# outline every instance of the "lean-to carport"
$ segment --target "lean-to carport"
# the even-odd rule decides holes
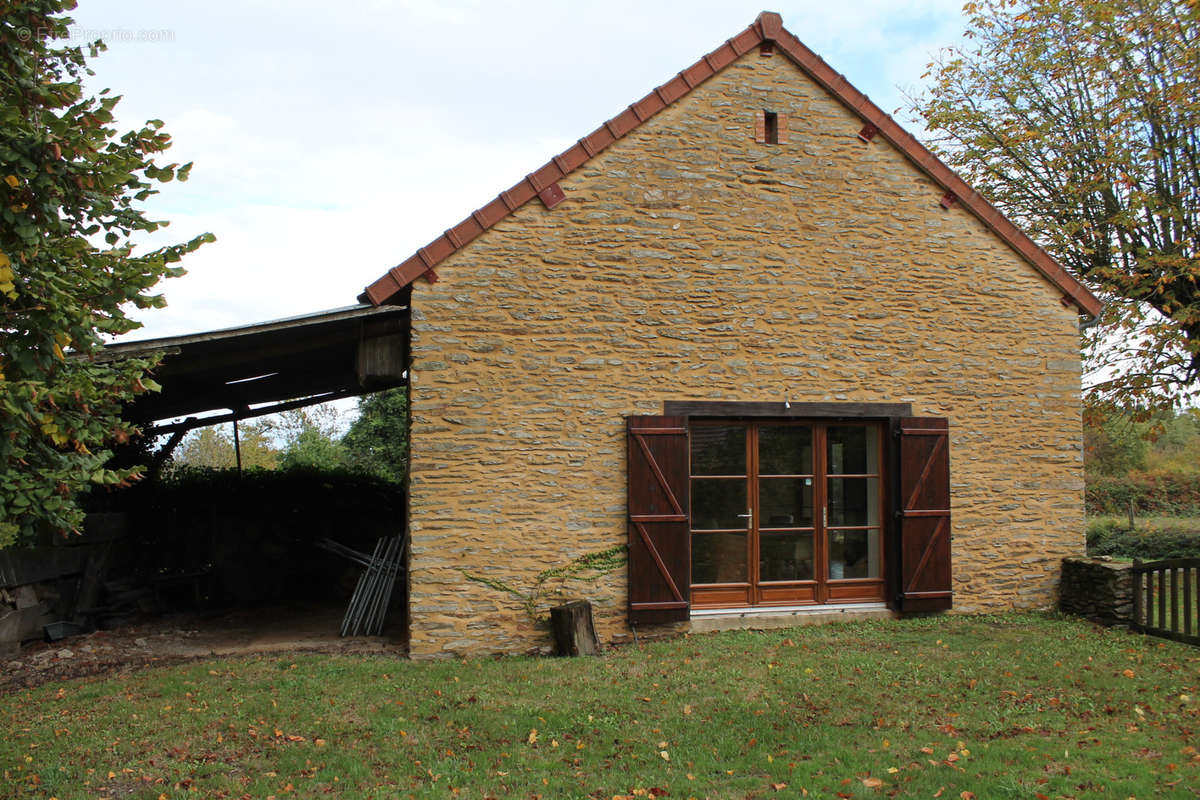
[[[130,575],[149,576],[150,585],[192,586],[196,608],[228,602],[243,610],[251,603],[293,602],[303,597],[309,608],[300,616],[327,627],[330,601],[345,603],[343,573],[364,568],[342,626],[342,634],[380,633],[396,581],[404,582],[403,491],[386,492],[340,474],[317,480],[304,471],[275,478],[240,474],[224,485],[218,476],[201,503],[176,486],[174,499],[156,506],[156,487],[122,510],[127,541],[152,542],[156,546],[132,548],[162,561],[130,567]],[[405,385],[407,380],[409,317],[407,306],[355,306],[220,330],[107,346],[101,359],[160,357],[151,374],[162,390],[143,393],[124,409],[124,418],[139,425],[147,437],[170,436],[150,459],[151,477],[188,430],[231,421],[241,420]],[[314,546],[337,546],[339,554],[356,554],[349,562],[318,554]],[[375,515],[362,497],[381,499],[390,512]],[[370,556],[370,542],[380,537],[375,556]],[[294,625],[294,612],[280,618]]]
[[[195,427],[245,419],[402,385],[407,379],[409,316],[407,307],[361,305],[239,327],[107,346],[102,357],[113,359],[162,355],[152,374],[163,390],[142,394],[125,410],[125,418],[142,426],[146,435],[181,434]]]

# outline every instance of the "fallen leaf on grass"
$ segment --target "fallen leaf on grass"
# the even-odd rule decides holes
[[[536,728],[533,728],[530,732],[527,738],[528,744],[532,745],[536,743],[538,739],[538,732]]]
[[[778,783],[771,783],[770,786],[774,791],[780,791],[788,787],[787,783],[780,782]]]
[[[882,787],[883,783],[882,779],[871,777],[861,779],[863,784],[863,785],[872,789],[878,789]]]

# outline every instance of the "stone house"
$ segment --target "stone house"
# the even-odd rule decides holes
[[[601,640],[626,638],[634,625],[695,626],[714,619],[828,613],[981,612],[1052,605],[1062,557],[1083,553],[1079,323],[1099,311],[1099,301],[896,123],[786,30],[777,14],[763,13],[750,25],[373,282],[360,299],[375,305],[406,304],[411,308],[410,644],[413,657],[521,651],[548,641],[501,583],[525,592],[541,571],[628,544],[628,566],[566,587],[594,604]]]

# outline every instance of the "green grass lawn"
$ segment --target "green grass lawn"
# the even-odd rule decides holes
[[[1104,798],[1196,797],[1200,780],[1200,650],[1041,614],[871,622],[768,632],[703,635],[627,648],[596,659],[488,659],[434,663],[313,655],[202,662],[46,686],[1,697],[0,796],[7,798],[194,797],[445,797],[482,798],[743,797]]]

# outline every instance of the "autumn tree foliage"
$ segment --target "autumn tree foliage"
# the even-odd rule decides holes
[[[98,97],[85,95],[81,80],[90,73],[82,47],[72,46],[65,12],[75,5],[69,0],[7,0],[0,8],[0,346],[0,547],[44,529],[77,530],[82,516],[73,498],[83,487],[127,483],[138,471],[105,469],[110,445],[127,441],[136,431],[119,416],[122,402],[155,386],[145,375],[150,363],[144,360],[106,361],[98,357],[104,336],[123,334],[140,326],[127,312],[165,304],[153,289],[160,279],[181,274],[179,259],[212,237],[207,234],[180,244],[139,253],[134,239],[167,224],[148,219],[139,205],[154,193],[154,183],[186,178],[190,166],[155,161],[171,142],[158,120],[122,134],[112,126],[118,98],[102,91]],[[104,48],[98,41],[88,47],[90,58]]]
[[[931,67],[929,89],[912,105],[929,128],[933,149],[1008,216],[1024,228],[1057,259],[1107,301],[1100,323],[1086,334],[1091,401],[1145,409],[1186,404],[1200,394],[1200,130],[1200,4],[1183,0],[983,0],[968,3],[967,46],[946,51]]]
[[[278,464],[280,455],[273,445],[269,426],[261,422],[241,422],[238,427],[237,436],[238,442],[235,447],[233,425],[207,426],[192,432],[184,441],[174,458],[176,465],[217,469],[234,469],[237,465],[239,452],[242,467],[248,469],[274,469]]]

